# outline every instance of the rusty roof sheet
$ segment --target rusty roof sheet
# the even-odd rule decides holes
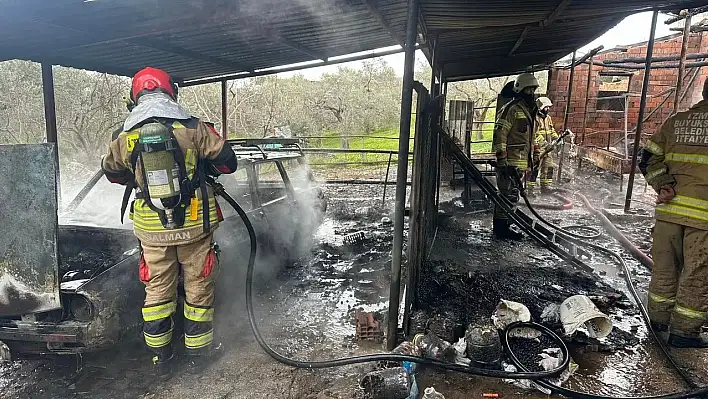
[[[400,44],[405,32],[408,0],[86,0],[0,0],[0,60],[18,58],[129,76],[146,65],[164,68],[179,81],[185,81],[265,69],[345,55]],[[622,1],[538,0],[515,1],[421,0],[420,32],[428,43],[437,42],[437,65],[443,65],[446,77],[452,80],[515,73],[526,69],[546,66],[597,37],[629,14],[653,7],[676,9],[693,6],[696,1],[670,0],[649,1],[629,0]]]

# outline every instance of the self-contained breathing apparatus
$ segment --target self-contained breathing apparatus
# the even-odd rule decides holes
[[[174,134],[171,122],[152,118],[138,128],[137,141],[132,141],[133,148],[130,157],[131,169],[135,173],[140,170],[142,186],[135,180],[126,186],[121,213],[122,220],[131,192],[136,188],[135,199],[143,199],[150,209],[157,213],[164,229],[178,229],[184,225],[188,211],[190,220],[198,220],[199,199],[196,198],[196,190],[201,189],[203,225],[205,233],[210,230],[209,205],[204,161],[198,158],[192,178],[188,176],[185,156]]]

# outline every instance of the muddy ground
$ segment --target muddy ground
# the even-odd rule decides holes
[[[598,299],[612,298],[600,306],[616,324],[613,334],[598,345],[576,342],[572,345],[573,357],[580,369],[566,385],[575,389],[610,395],[656,394],[681,389],[683,385],[659,355],[627,293],[621,273],[611,260],[596,254],[590,264],[594,270],[574,270],[528,238],[517,244],[492,239],[490,203],[482,198],[470,207],[459,208],[459,190],[446,189],[441,198],[448,210],[455,209],[454,216],[442,218],[435,243],[421,280],[421,309],[415,316],[414,329],[421,330],[427,325],[453,340],[468,323],[488,319],[500,298],[526,303],[536,321],[545,306],[580,292]],[[280,353],[300,359],[321,359],[382,351],[383,344],[355,342],[354,310],[377,311],[383,323],[387,304],[391,246],[393,227],[388,219],[393,208],[393,187],[389,187],[387,200],[381,208],[382,186],[358,185],[352,186],[328,185],[329,210],[308,254],[296,263],[282,267],[268,257],[263,257],[258,267],[264,268],[254,299],[258,322],[266,340]],[[191,376],[182,367],[169,383],[159,383],[149,378],[150,357],[137,340],[126,342],[111,350],[82,356],[46,357],[0,365],[0,398],[362,398],[357,382],[374,365],[361,365],[325,370],[294,369],[275,362],[263,352],[254,339],[245,313],[243,261],[228,265],[222,276],[216,330],[227,352],[204,373]],[[449,398],[481,397],[482,393],[496,393],[503,397],[548,397],[538,391],[523,390],[502,381],[423,369],[418,375],[419,387],[433,386]],[[584,192],[598,208],[624,202],[618,178],[587,168],[580,174],[568,170],[564,187]],[[650,249],[651,206],[637,201],[638,215],[629,217],[616,212],[610,215],[633,241],[646,250]],[[571,211],[540,211],[545,217],[562,225],[578,224],[599,225],[577,202]],[[680,362],[701,380],[708,375],[704,353],[693,350],[677,351]],[[645,288],[650,273],[624,253],[639,287]],[[653,201],[650,188],[645,195],[643,181],[637,181],[634,197],[649,204]],[[621,250],[614,240],[605,235],[595,242],[612,249]],[[353,243],[345,243],[344,236],[361,231],[365,234]],[[553,197],[539,196],[532,201],[544,202],[557,201]]]

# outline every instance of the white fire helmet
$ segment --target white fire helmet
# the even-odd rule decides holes
[[[536,104],[538,108],[538,109],[542,109],[545,107],[550,107],[553,105],[551,100],[547,97],[540,97],[536,100]]]
[[[515,93],[519,93],[528,87],[533,87],[537,88],[539,85],[537,78],[533,74],[529,73],[522,73],[516,78],[513,89]]]

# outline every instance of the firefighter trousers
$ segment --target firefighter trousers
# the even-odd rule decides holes
[[[502,197],[506,198],[515,207],[520,198],[520,194],[518,185],[519,183],[503,168],[496,168],[496,177],[497,187]],[[508,217],[504,210],[495,204],[493,218],[496,220],[506,220]],[[516,173],[522,173],[524,172],[517,168]]]
[[[696,338],[700,332],[708,313],[708,231],[657,220],[653,233],[652,255],[654,263],[651,280],[649,287],[648,310],[652,322],[670,326],[671,333],[688,338]]]
[[[540,180],[540,185],[542,189],[550,188],[553,182],[554,166],[554,161],[547,156],[541,162],[539,168],[534,170],[528,182],[527,183],[527,187],[532,188],[536,187],[537,181]]]
[[[182,272],[185,293],[184,310],[184,334],[185,346],[188,354],[197,355],[205,353],[211,348],[213,341],[213,308],[215,277],[218,272],[218,258],[210,235],[191,244],[172,246],[154,246],[142,245],[142,255],[140,267],[140,279],[144,282],[146,295],[142,311],[144,323],[143,329],[146,345],[158,356],[170,356],[172,336],[174,324],[172,315],[176,310],[177,288],[180,268]]]

